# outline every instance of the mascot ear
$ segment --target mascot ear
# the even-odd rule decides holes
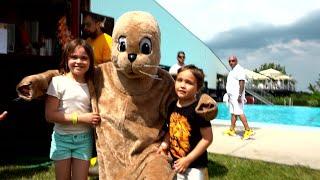
[[[209,121],[215,118],[218,112],[218,107],[216,102],[213,98],[206,94],[202,94],[198,103],[198,104],[195,109],[196,113],[200,115],[200,116],[204,118],[208,121]]]

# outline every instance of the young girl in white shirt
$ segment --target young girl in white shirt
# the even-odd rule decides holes
[[[56,179],[88,179],[89,161],[92,155],[93,139],[92,126],[97,125],[100,121],[100,116],[96,113],[92,113],[88,82],[93,80],[94,68],[94,60],[93,51],[90,45],[81,39],[75,39],[66,44],[63,50],[62,56],[62,60],[60,64],[60,75],[52,78],[52,80],[48,88],[45,111],[47,121],[55,123],[52,138],[50,154],[50,158],[55,161],[55,167]]]

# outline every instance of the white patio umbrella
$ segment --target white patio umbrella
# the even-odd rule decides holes
[[[266,76],[255,72],[247,69],[245,69],[245,73],[247,77],[247,79],[258,80],[264,80],[271,79]]]
[[[287,75],[279,75],[281,76],[277,76],[273,79],[278,80],[292,80],[292,77],[291,77]]]
[[[275,77],[283,75],[283,73],[277,70],[271,68],[269,69],[258,72],[261,74],[268,76],[268,77],[275,78]]]

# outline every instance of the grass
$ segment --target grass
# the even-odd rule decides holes
[[[299,180],[306,179],[320,179],[320,171],[311,169],[306,167],[298,166],[291,166],[272,163],[256,160],[251,160],[228,156],[224,155],[214,154],[209,153],[209,171],[210,179],[218,179],[235,180],[240,179],[253,180],[260,179],[258,180],[269,179],[295,179]],[[33,158],[33,160],[27,159],[19,159],[19,163],[16,162],[0,161],[0,175],[1,179],[33,179],[37,180],[50,179],[54,179],[55,177],[53,164],[49,162],[47,158]],[[94,177],[89,179],[95,179]]]
[[[15,160],[7,160],[5,161],[1,160],[0,163],[0,175],[1,179],[42,179],[53,179],[55,178],[54,169],[51,162],[46,158],[37,157],[37,158],[19,158]]]
[[[239,179],[252,180],[260,179],[258,180],[269,179],[294,179],[298,180],[311,179],[320,179],[320,170],[314,170],[306,167],[300,166],[291,166],[273,163],[266,162],[257,160],[252,160],[223,155],[213,154],[209,153],[209,171],[210,179],[222,179],[235,180]]]

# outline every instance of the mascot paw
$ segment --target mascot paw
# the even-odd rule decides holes
[[[33,93],[31,87],[32,82],[31,84],[31,82],[27,82],[23,80],[17,85],[16,90],[17,92],[19,97],[27,101],[31,101],[32,99],[32,95]]]
[[[22,79],[20,83],[16,86],[16,90],[18,94],[19,97],[27,101],[31,101],[33,99],[38,99],[44,96],[48,87],[49,83],[50,82],[52,77],[57,75],[60,73],[56,70],[49,70],[47,71],[39,74],[33,75],[28,76]]]
[[[216,102],[213,98],[206,94],[202,94],[198,103],[198,104],[195,109],[196,113],[200,115],[200,116],[204,118],[208,121],[209,121],[215,118],[218,112],[218,107]]]

